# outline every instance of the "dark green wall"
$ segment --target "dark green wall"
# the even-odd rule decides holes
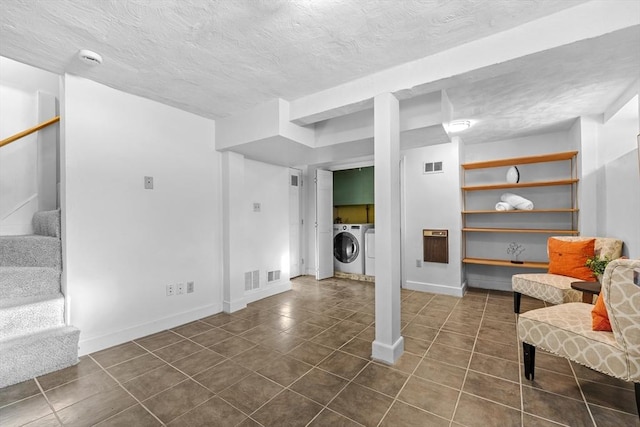
[[[374,166],[366,167],[346,170],[334,171],[333,176],[333,188],[334,206],[357,205],[361,205],[374,204]]]

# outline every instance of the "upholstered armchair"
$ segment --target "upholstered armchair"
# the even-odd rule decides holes
[[[553,304],[560,304],[570,302],[577,302],[582,301],[582,292],[575,290],[571,288],[571,283],[583,279],[563,275],[547,273],[533,273],[529,274],[517,274],[512,276],[512,288],[514,292],[514,312],[519,314],[520,308],[520,302],[522,294]],[[585,241],[595,239],[595,255],[603,259],[606,257],[613,260],[619,258],[622,253],[623,242],[617,239],[600,237],[566,236],[554,236],[554,239],[569,242]]]
[[[640,260],[618,259],[609,263],[603,276],[601,293],[599,298],[603,298],[612,331],[593,331],[592,326],[592,304],[580,303],[569,303],[532,310],[519,315],[517,324],[518,336],[523,344],[525,377],[530,380],[534,380],[535,356],[535,348],[540,348],[605,374],[627,381],[634,382],[636,401],[640,415],[640,288],[638,284],[640,273]]]

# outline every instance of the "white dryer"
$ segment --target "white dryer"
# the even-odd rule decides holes
[[[364,274],[365,258],[365,234],[367,230],[373,226],[373,224],[334,224],[334,269],[339,272],[358,274]]]
[[[375,228],[369,228],[365,233],[365,257],[365,275],[371,276],[375,276]]]

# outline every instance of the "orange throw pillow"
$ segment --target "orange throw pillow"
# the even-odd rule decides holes
[[[580,241],[565,241],[553,238],[549,238],[548,242],[549,262],[549,273],[567,276],[587,281],[594,281],[595,278],[590,268],[586,266],[587,259],[594,256],[595,250],[595,239],[584,240]]]
[[[592,329],[595,331],[612,331],[612,329],[608,316],[604,302],[604,298],[600,294],[596,300],[596,304],[592,310]]]

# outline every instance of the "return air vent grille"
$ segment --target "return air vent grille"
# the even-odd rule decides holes
[[[423,174],[443,173],[443,164],[442,160],[437,162],[425,162],[423,166]]]
[[[270,282],[276,281],[280,280],[280,276],[281,270],[275,270],[273,271],[269,271],[267,274],[267,281]]]
[[[298,176],[296,175],[291,175],[291,186],[297,187],[298,185]]]
[[[245,275],[245,291],[249,291],[257,289],[260,287],[259,274],[259,270],[253,270],[255,271],[246,272]]]

